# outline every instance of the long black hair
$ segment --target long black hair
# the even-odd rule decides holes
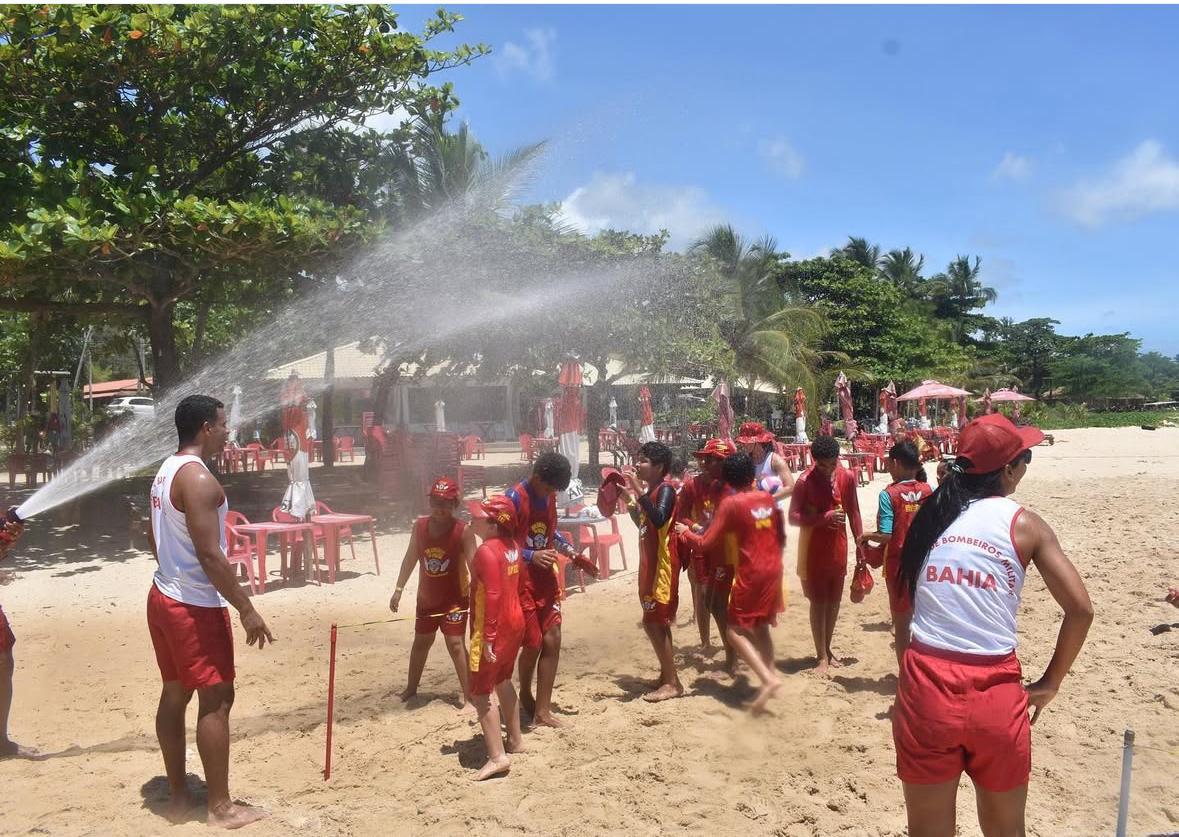
[[[962,468],[970,464],[960,456],[932,495],[923,503],[912,521],[903,546],[899,576],[902,587],[915,594],[916,583],[931,549],[936,541],[973,500],[1002,495],[1002,469],[982,474],[963,473]]]
[[[927,474],[921,464],[920,456],[916,446],[913,442],[906,440],[895,443],[889,450],[888,457],[902,464],[907,468],[915,469],[915,479],[921,482],[928,482]]]

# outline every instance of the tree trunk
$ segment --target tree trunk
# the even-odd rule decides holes
[[[188,368],[192,369],[199,364],[203,351],[203,345],[207,329],[207,324],[210,307],[209,303],[202,303],[198,305],[193,340],[189,356]]]
[[[609,394],[609,384],[606,378],[605,369],[605,363],[600,367],[594,364],[597,375],[594,385],[588,388],[586,403],[586,412],[585,429],[588,439],[588,463],[596,472],[600,465],[600,431],[607,417]]]
[[[153,392],[162,392],[179,383],[180,376],[174,327],[174,310],[173,303],[158,303],[152,300],[148,321],[152,358]]]
[[[323,468],[334,468],[334,418],[333,407],[334,385],[334,347],[329,342],[326,349],[324,377],[325,386],[322,397],[323,404],[321,409],[322,425],[322,436]]]

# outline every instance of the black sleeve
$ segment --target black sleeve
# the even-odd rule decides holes
[[[654,503],[647,494],[639,498],[638,502],[647,517],[656,529],[661,529],[673,516],[675,507],[676,495],[674,488],[665,484],[658,490]]]

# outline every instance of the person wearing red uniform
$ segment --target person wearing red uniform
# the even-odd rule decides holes
[[[648,442],[641,447],[635,468],[623,472],[628,484],[621,491],[632,519],[639,528],[639,561],[638,584],[643,626],[651,642],[660,666],[660,678],[655,688],[642,696],[647,702],[658,702],[683,695],[683,687],[676,670],[671,630],[678,605],[679,561],[676,547],[678,538],[673,535],[676,494],[667,477],[673,455],[668,447],[660,442]]]
[[[789,523],[801,527],[798,554],[798,570],[804,593],[810,602],[810,623],[817,656],[816,672],[826,674],[829,666],[841,665],[832,649],[833,633],[840,608],[843,586],[847,570],[847,525],[851,527],[858,555],[860,551],[859,540],[862,534],[862,522],[856,491],[856,481],[852,473],[839,465],[839,445],[832,436],[819,435],[811,445],[813,465],[800,476],[791,495]]]
[[[1024,835],[1028,784],[1031,773],[1031,728],[1055,697],[1084,643],[1093,618],[1093,608],[1082,578],[1062,550],[1055,533],[1041,517],[1010,498],[1028,471],[1034,447],[1045,435],[1033,427],[1017,427],[999,413],[972,420],[960,432],[957,458],[946,478],[912,519],[901,556],[900,582],[912,596],[911,642],[902,659],[892,719],[898,778],[902,781],[911,836],[956,834],[956,796],[963,771],[973,780],[980,830],[987,835]],[[1063,614],[1053,653],[1041,677],[1025,686],[1017,653],[1018,617],[1024,581],[1034,565]]]
[[[679,494],[676,505],[676,522],[685,524],[699,533],[703,532],[711,521],[720,502],[731,491],[723,480],[721,469],[724,458],[736,452],[736,446],[726,439],[710,439],[695,455],[702,471],[687,480]],[[710,556],[687,539],[682,538],[679,547],[689,559],[688,566],[693,583],[696,619],[702,646],[710,647],[710,614],[715,618],[726,655],[726,666],[732,668],[733,652],[725,633],[725,621],[727,590],[715,602],[712,595],[714,568],[720,568],[726,573],[723,560],[713,561],[714,556]]]
[[[783,611],[782,580],[782,553],[786,539],[782,511],[771,494],[754,487],[756,467],[749,453],[738,453],[724,459],[723,473],[726,484],[736,492],[722,500],[705,535],[694,534],[684,523],[676,527],[684,539],[705,550],[723,550],[727,561],[733,568],[733,583],[729,598],[726,630],[730,644],[761,680],[761,687],[750,707],[755,714],[762,711],[782,683],[774,669],[774,652],[769,628],[777,623],[777,614]]]
[[[521,585],[520,598],[525,617],[524,643],[519,660],[521,699],[524,711],[530,715],[532,724],[558,727],[563,724],[553,714],[552,699],[561,648],[561,607],[557,574],[558,543],[572,552],[572,546],[557,534],[556,494],[568,487],[571,477],[570,464],[564,456],[555,452],[546,452],[537,457],[531,475],[506,492],[516,511],[516,539],[525,568],[520,574]],[[536,690],[533,698],[533,673],[536,677]]]
[[[512,676],[525,631],[525,617],[521,606],[519,577],[522,563],[516,539],[516,507],[512,500],[502,495],[496,495],[483,502],[473,524],[484,539],[474,554],[471,570],[471,645],[469,657],[469,687],[483,733],[488,759],[473,778],[479,781],[510,771],[510,754],[523,751],[519,701],[512,685]],[[501,739],[501,714],[507,729],[507,742]],[[493,690],[497,694],[498,706],[489,699]]]
[[[467,653],[464,643],[467,621],[469,575],[468,565],[475,548],[474,534],[455,515],[459,500],[458,484],[446,476],[434,482],[428,494],[431,513],[416,520],[389,606],[394,613],[398,612],[404,588],[415,568],[420,568],[416,607],[415,635],[410,654],[408,682],[400,697],[404,702],[415,696],[436,632],[441,631],[462,688],[463,712],[473,711],[467,684]]]
[[[880,492],[876,532],[864,533],[860,543],[872,543],[885,546],[883,568],[895,633],[895,648],[899,664],[909,643],[909,626],[912,603],[907,591],[899,583],[900,558],[906,536],[913,518],[922,504],[932,493],[916,447],[911,441],[895,443],[889,451],[887,466],[893,482]]]
[[[15,642],[15,637],[1,606],[0,609],[0,758],[17,755],[22,752],[20,747],[8,738],[8,722],[13,696],[14,657],[12,652]],[[11,546],[23,532],[23,524],[13,518],[7,519],[0,518],[0,561],[6,560]],[[9,583],[14,577],[6,571],[0,571],[0,585]]]

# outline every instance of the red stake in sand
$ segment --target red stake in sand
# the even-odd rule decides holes
[[[330,633],[330,655],[327,706],[326,740],[325,753],[325,767],[323,772],[325,782],[330,778],[331,768],[331,750],[334,707],[334,687],[336,656],[337,625],[332,623]]]

